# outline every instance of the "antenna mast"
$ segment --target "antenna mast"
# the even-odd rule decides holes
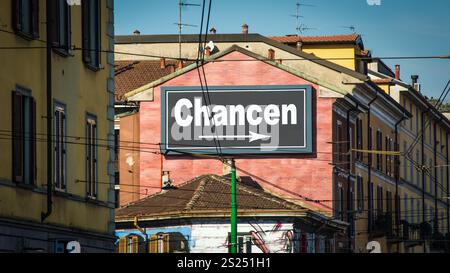
[[[179,0],[179,19],[178,23],[175,23],[178,25],[179,35],[179,60],[183,59],[182,58],[182,42],[181,40],[182,36],[182,32],[183,26],[192,27],[197,27],[196,25],[184,24],[182,20],[182,11],[183,7],[192,6],[201,6],[198,4],[193,4],[185,2],[183,1],[185,0]]]
[[[308,28],[304,25],[301,23],[300,18],[304,18],[303,17],[301,14],[301,6],[311,7],[315,7],[314,5],[304,4],[300,3],[300,1],[296,3],[296,14],[291,16],[295,18],[296,18],[296,28],[297,36],[300,37],[301,33],[302,35],[303,30],[308,30],[313,28]]]

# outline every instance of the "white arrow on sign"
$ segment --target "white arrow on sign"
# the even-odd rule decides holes
[[[198,138],[203,139],[210,140],[217,139],[221,140],[232,139],[249,139],[249,143],[260,140],[269,139],[271,138],[271,136],[265,135],[260,134],[252,132],[248,132],[251,134],[249,135],[242,135],[222,136],[201,136]]]

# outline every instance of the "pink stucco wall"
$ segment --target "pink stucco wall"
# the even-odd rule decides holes
[[[334,99],[317,97],[316,91],[316,107],[315,111],[316,125],[316,140],[317,154],[313,156],[309,155],[274,156],[270,157],[236,158],[236,166],[252,174],[253,178],[268,190],[302,200],[301,196],[317,200],[332,200],[332,167],[329,163],[332,159],[332,129],[332,106]],[[204,65],[209,86],[282,85],[292,85],[311,84],[317,90],[318,86],[298,77],[260,61],[240,62],[217,62]],[[217,160],[194,159],[174,156],[161,159],[161,156],[150,152],[142,152],[140,158],[140,181],[142,188],[141,192],[150,194],[158,191],[161,184],[160,174],[162,169],[166,171],[171,171],[171,177],[175,185],[189,180],[203,174],[222,174],[222,163]],[[160,101],[160,88],[155,88],[154,102],[142,102],[140,110],[141,119],[140,126],[140,140],[143,147],[156,148],[150,144],[160,143],[161,126]],[[193,70],[166,83],[162,86],[199,86],[199,78],[197,70]],[[245,59],[251,58],[238,52],[234,52],[221,59]],[[238,170],[238,175],[249,176],[249,175]],[[329,210],[329,208],[321,206],[321,209]]]

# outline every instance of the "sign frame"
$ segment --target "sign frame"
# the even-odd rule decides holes
[[[208,86],[208,91],[213,92],[230,91],[234,92],[245,91],[274,91],[303,90],[305,94],[305,127],[305,148],[283,148],[281,145],[279,149],[271,151],[264,151],[255,147],[247,148],[231,148],[221,147],[222,155],[274,155],[293,154],[310,155],[314,153],[314,146],[313,139],[316,133],[313,127],[313,98],[314,90],[311,85],[264,85],[256,86]],[[160,149],[163,154],[168,155],[184,155],[188,154],[207,155],[213,155],[218,154],[214,145],[210,149],[195,148],[180,146],[180,149],[175,149],[167,148],[167,136],[168,132],[167,127],[167,97],[170,92],[190,92],[202,90],[200,86],[162,86],[160,94],[161,122],[161,140]],[[204,89],[206,93],[206,87]]]

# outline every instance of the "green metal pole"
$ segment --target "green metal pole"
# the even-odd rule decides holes
[[[237,215],[236,194],[236,174],[235,161],[231,159],[231,231],[230,246],[231,244],[230,252],[233,253],[237,253]]]

